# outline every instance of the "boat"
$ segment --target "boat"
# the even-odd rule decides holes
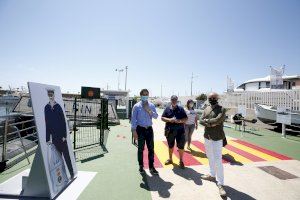
[[[259,104],[255,104],[255,112],[257,119],[266,124],[279,127],[281,124],[276,123],[277,113],[277,107],[275,106],[271,106]],[[291,125],[290,125],[287,127],[294,128],[300,128],[300,112],[298,111],[293,111],[292,109],[291,114]],[[286,114],[285,112],[284,114]]]

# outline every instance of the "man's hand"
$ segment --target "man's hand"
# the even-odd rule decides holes
[[[138,139],[138,135],[135,129],[133,132],[133,136],[136,141]]]
[[[47,145],[51,145],[53,143],[50,141],[51,140],[47,141]]]
[[[179,120],[175,119],[175,123],[179,124],[182,123],[182,120]]]
[[[62,141],[65,142],[66,140],[65,136],[64,138],[63,136]]]
[[[177,120],[174,118],[170,118],[169,121],[171,123],[176,123]]]

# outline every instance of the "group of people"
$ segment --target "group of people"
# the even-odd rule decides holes
[[[202,175],[201,178],[205,180],[217,182],[219,190],[221,196],[226,196],[226,193],[224,189],[224,172],[222,162],[222,149],[225,138],[223,127],[223,125],[225,118],[225,109],[218,104],[218,93],[211,93],[208,97],[209,105],[204,110],[199,120],[198,115],[194,110],[194,104],[193,100],[188,100],[185,110],[182,106],[178,105],[178,97],[175,95],[171,96],[171,105],[166,107],[160,119],[165,122],[165,135],[169,149],[169,158],[166,160],[165,165],[169,165],[174,164],[172,159],[175,142],[179,153],[179,166],[181,169],[185,169],[184,160],[184,150],[186,145],[188,150],[192,150],[190,146],[194,130],[198,128],[198,119],[200,124],[204,126],[204,141],[206,155],[209,161],[210,173],[206,175]],[[135,104],[132,111],[131,124],[132,134],[138,145],[138,157],[139,171],[141,174],[145,173],[143,162],[143,151],[146,142],[148,150],[149,170],[152,175],[159,175],[158,171],[154,167],[154,137],[152,125],[152,118],[157,119],[158,115],[154,104],[148,101],[149,95],[149,91],[145,89],[140,90],[141,101]]]

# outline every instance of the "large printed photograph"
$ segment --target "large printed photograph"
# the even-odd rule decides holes
[[[75,160],[71,143],[70,134],[61,93],[60,88],[57,86],[46,85],[42,84],[29,82],[28,84],[30,92],[33,110],[38,133],[39,139],[39,144],[41,149],[47,177],[48,183],[52,197],[56,196],[61,191],[67,186],[69,182],[75,178],[77,174],[77,170]]]

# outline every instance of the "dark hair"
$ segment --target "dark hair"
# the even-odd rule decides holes
[[[149,93],[148,89],[142,89],[140,92],[141,97],[143,93],[146,92],[149,94]]]
[[[195,102],[191,99],[189,99],[186,104],[186,106],[189,110],[189,105],[192,101],[193,103]],[[190,108],[193,110],[194,110],[194,107]]]

